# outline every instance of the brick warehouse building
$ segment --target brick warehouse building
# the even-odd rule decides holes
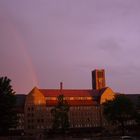
[[[64,96],[64,100],[68,100],[67,101],[70,107],[69,114],[70,129],[71,128],[95,128],[100,127],[105,125],[109,125],[103,120],[101,112],[101,107],[100,109],[101,104],[107,100],[112,100],[115,94],[110,87],[106,87],[105,78],[105,71],[103,70],[95,70],[93,71],[92,72],[92,89],[63,89],[63,85],[61,82],[60,87],[60,89],[40,89],[36,87],[35,87],[31,90],[29,94],[25,95],[18,95],[17,101],[19,121],[19,125],[17,126],[17,130],[19,130],[23,131],[27,134],[31,134],[32,135],[43,132],[44,130],[48,130],[52,128],[52,119],[51,110],[57,103],[57,97],[61,94],[65,95]]]

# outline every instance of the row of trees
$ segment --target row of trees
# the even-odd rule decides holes
[[[140,124],[140,112],[139,114],[140,107],[140,99],[139,97],[137,105],[134,105],[131,100],[124,95],[116,95],[114,99],[110,101],[106,101],[103,105],[103,114],[108,122],[119,127],[121,127],[122,131],[122,135],[126,134],[125,133],[125,129],[128,123],[128,122],[132,122],[133,124],[138,125]]]

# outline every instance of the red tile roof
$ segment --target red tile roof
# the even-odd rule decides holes
[[[60,95],[61,94],[62,94],[66,97],[92,97],[90,96],[95,97],[101,95],[101,91],[97,90],[92,90],[86,89],[80,90],[76,89],[78,90],[73,89],[75,90],[71,89],[61,89],[63,90],[57,89],[39,89],[43,94],[46,97],[56,97]],[[97,101],[93,99],[94,100],[78,100],[74,99],[76,100],[67,100],[68,104],[71,106],[87,106],[96,105],[97,103]],[[49,106],[53,106],[57,104],[57,100],[46,100],[46,105]]]
[[[45,97],[56,97],[60,95],[61,94],[62,94],[66,97],[82,97],[93,96],[98,95],[99,91],[97,90],[85,90],[87,89],[83,90],[78,90],[66,89],[62,90],[58,89],[39,89],[43,94]]]
[[[78,100],[78,98],[77,98],[73,100],[66,99],[69,105],[72,106],[86,106],[97,105],[99,103],[100,97],[102,94],[107,88],[108,87],[104,88],[100,90],[85,89],[81,90],[77,89],[39,89],[42,94],[46,97],[57,97],[62,94],[66,97],[92,97],[94,98],[89,100],[81,99],[83,100]],[[57,100],[47,99],[46,102],[46,106],[55,106],[57,104]]]

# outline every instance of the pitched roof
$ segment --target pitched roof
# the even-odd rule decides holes
[[[97,105],[98,102],[99,104],[100,97],[107,88],[104,88],[100,90],[85,89],[81,90],[82,89],[78,90],[80,89],[62,89],[64,90],[56,89],[39,89],[43,94],[46,97],[56,97],[60,95],[61,94],[62,94],[66,97],[91,97],[92,95],[93,99],[91,100],[67,100],[68,104],[71,106],[82,106]],[[47,100],[46,103],[47,106],[53,106],[57,104],[57,100]]]
[[[99,92],[98,90],[92,90],[86,89],[80,90],[76,89],[78,90],[73,89],[75,90],[71,89],[62,89],[64,90],[56,89],[39,89],[43,94],[46,98],[47,96],[50,97],[56,97],[60,95],[61,94],[62,94],[67,97],[84,97],[97,95]]]

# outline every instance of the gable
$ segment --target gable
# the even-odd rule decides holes
[[[28,95],[27,94],[25,105],[27,104],[34,105],[39,105],[46,104],[46,101],[44,96],[37,87],[34,87]]]
[[[102,94],[100,98],[100,104],[102,104],[108,100],[113,100],[115,95],[115,94],[111,88],[106,88]]]

